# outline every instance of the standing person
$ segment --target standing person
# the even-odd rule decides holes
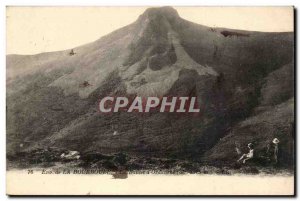
[[[238,161],[239,163],[242,159],[244,164],[245,164],[247,160],[252,159],[254,156],[254,147],[252,143],[250,143],[248,144],[249,152],[247,154],[243,154],[239,160]]]
[[[273,142],[274,146],[274,160],[276,164],[278,161],[278,152],[279,148],[278,150],[278,145],[280,141],[279,142],[278,138],[274,138],[272,142]]]
[[[266,160],[266,162],[268,162],[272,161],[273,155],[273,151],[272,146],[273,148],[272,141],[268,141],[266,145],[266,149],[264,157]]]

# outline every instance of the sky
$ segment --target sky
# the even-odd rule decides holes
[[[24,54],[24,55],[63,50],[68,49],[92,42],[113,31],[134,22],[148,7],[7,7],[6,12],[6,54]],[[174,7],[182,18],[200,24],[213,27],[222,27],[246,30],[270,32],[280,32],[293,31],[293,7]]]

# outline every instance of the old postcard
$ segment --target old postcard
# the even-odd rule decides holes
[[[6,117],[7,195],[226,195],[294,195],[295,146],[294,37],[294,7],[26,7],[8,6],[6,10],[7,28],[6,80]]]

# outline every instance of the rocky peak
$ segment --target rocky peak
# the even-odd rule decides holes
[[[154,8],[149,8],[140,16],[139,20],[150,20],[164,18],[168,20],[172,20],[180,18],[179,17],[178,13],[174,8],[170,7],[156,7]]]

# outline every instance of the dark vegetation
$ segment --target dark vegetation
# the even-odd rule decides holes
[[[244,165],[237,163],[217,165],[215,164],[206,164],[199,162],[194,162],[187,160],[157,157],[140,157],[119,152],[114,154],[105,154],[97,152],[89,152],[82,154],[80,159],[62,159],[59,155],[67,150],[55,147],[51,147],[45,150],[41,149],[35,150],[29,153],[27,152],[20,152],[16,155],[7,155],[8,163],[8,168],[24,168],[28,169],[33,168],[61,169],[78,170],[92,170],[103,173],[113,173],[114,177],[118,177],[117,173],[124,173],[119,175],[121,177],[128,173],[134,173],[145,174],[149,173],[172,174],[183,174],[187,173],[196,174],[223,174],[227,175],[236,174],[278,174],[286,174],[291,173],[292,170],[285,167],[270,165],[254,162]]]
[[[230,37],[234,36],[239,37],[248,37],[251,35],[242,33],[232,31],[228,31],[224,30],[225,31],[221,31],[221,34],[225,37]]]

